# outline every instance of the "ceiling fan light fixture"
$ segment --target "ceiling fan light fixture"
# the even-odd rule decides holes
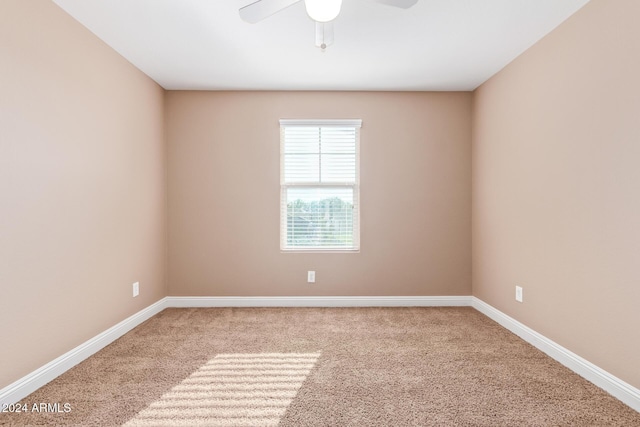
[[[342,0],[304,0],[307,13],[311,19],[317,22],[329,22],[335,19],[340,12]]]

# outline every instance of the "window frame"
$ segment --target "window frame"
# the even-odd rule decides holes
[[[280,119],[280,126],[280,251],[286,253],[360,253],[360,248],[360,132],[362,119]],[[328,183],[314,182],[285,182],[285,131],[286,127],[311,127],[315,128],[346,127],[352,127],[355,131],[355,177],[354,182],[332,182]],[[291,188],[324,188],[329,189],[352,188],[354,213],[352,217],[353,224],[352,235],[353,245],[348,247],[332,246],[288,247],[287,242],[288,233],[287,212],[287,191]]]

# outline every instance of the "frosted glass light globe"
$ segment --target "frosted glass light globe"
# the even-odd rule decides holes
[[[323,23],[331,21],[337,17],[340,11],[342,0],[305,0],[305,5],[307,13],[312,20]]]

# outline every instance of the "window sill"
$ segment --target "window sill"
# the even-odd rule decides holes
[[[295,249],[281,249],[280,252],[283,253],[311,253],[318,254],[322,253],[339,254],[349,254],[360,253],[360,249],[302,249],[297,248]]]

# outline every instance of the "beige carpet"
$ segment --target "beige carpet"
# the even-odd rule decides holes
[[[0,415],[0,425],[158,426],[162,425],[343,426],[640,426],[640,414],[575,374],[471,308],[339,308],[227,309],[167,309],[22,401],[28,405],[50,403],[69,404],[70,412],[36,412]]]

